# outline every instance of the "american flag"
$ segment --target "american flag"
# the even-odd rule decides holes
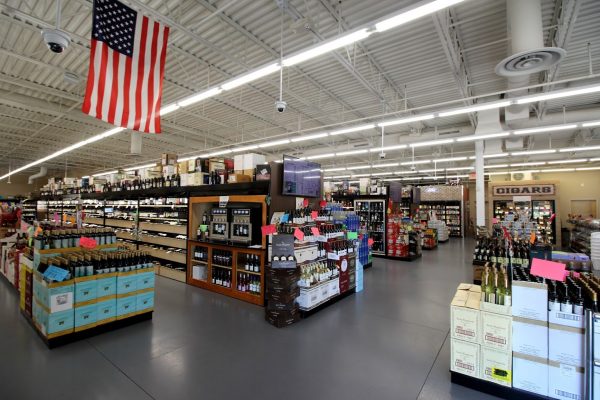
[[[144,16],[116,0],[94,0],[93,9],[93,22],[88,80],[82,111],[87,114],[115,125],[139,131],[151,133],[160,133],[160,111],[162,92],[162,86],[169,28]]]

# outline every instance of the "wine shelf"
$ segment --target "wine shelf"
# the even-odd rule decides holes
[[[166,237],[151,236],[146,234],[139,234],[137,240],[143,242],[148,243],[170,247],[173,247],[182,249],[186,249],[186,239],[181,239]]]
[[[179,234],[182,235],[186,235],[186,231],[187,229],[186,225],[179,225],[161,224],[146,222],[139,222],[139,230],[145,230],[158,232]]]
[[[152,257],[158,258],[162,260],[173,262],[181,264],[186,264],[186,254],[184,253],[173,252],[169,252],[163,249],[158,249],[145,245],[140,244],[139,247],[140,250],[149,252]]]

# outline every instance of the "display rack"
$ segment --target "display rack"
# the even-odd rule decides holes
[[[354,200],[354,211],[359,216],[361,225],[360,228],[368,232],[369,236],[373,239],[373,249],[372,251],[374,255],[386,255],[386,225],[387,203],[387,199],[375,199],[362,198]]]
[[[571,231],[570,240],[570,248],[574,251],[584,253],[590,256],[591,252],[591,236],[592,232],[600,232],[600,219],[593,219],[583,220],[571,219],[567,221],[573,226]]]
[[[461,201],[448,201],[444,202],[440,201],[428,201],[426,202],[421,202],[418,210],[427,212],[432,211],[436,213],[438,219],[444,221],[449,231],[449,236],[456,237],[462,237],[464,234],[464,225],[463,206]]]
[[[22,214],[21,219],[29,223],[34,223],[32,222],[38,219],[37,212],[37,200],[26,199],[21,203]]]
[[[260,227],[266,225],[267,215],[266,195],[234,195],[230,196],[209,196],[189,197],[189,213],[187,257],[187,283],[199,287],[218,293],[262,306],[264,305],[264,280],[266,240],[264,236],[260,235]],[[205,219],[212,209],[239,209],[247,208],[252,210],[251,217],[252,230],[251,242],[246,244],[233,243],[228,239],[217,240],[210,236],[211,228],[209,222]],[[245,268],[245,261],[248,255],[258,257],[259,272],[250,271]],[[254,288],[258,279],[260,291],[252,292],[247,290],[248,282],[252,282]],[[203,232],[208,232],[206,239],[198,236]],[[199,258],[196,254],[203,254]]]

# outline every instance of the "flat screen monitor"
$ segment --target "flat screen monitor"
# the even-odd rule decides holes
[[[293,157],[284,155],[283,162],[283,185],[282,194],[303,197],[320,197],[321,193],[321,179],[320,164],[303,160]]]

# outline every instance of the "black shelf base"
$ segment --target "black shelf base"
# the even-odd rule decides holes
[[[66,334],[55,338],[49,339],[43,336],[41,332],[36,328],[31,318],[23,312],[21,310],[21,313],[48,348],[51,349],[70,343],[88,338],[100,334],[118,329],[144,321],[152,319],[153,311],[146,312],[135,316],[120,320],[118,320],[78,332],[74,332],[70,334]]]
[[[371,261],[370,263],[368,263],[364,265],[363,266],[363,270],[366,269],[371,268],[373,265]]]
[[[404,261],[413,261],[421,257],[422,257],[422,252],[421,254],[404,257],[393,256],[385,255],[379,255],[373,254],[373,257],[385,258],[386,259]]]
[[[521,400],[545,400],[552,398],[514,388],[503,386],[498,384],[455,372],[450,371],[451,377],[451,382],[474,390],[505,399],[510,400],[518,399]]]

